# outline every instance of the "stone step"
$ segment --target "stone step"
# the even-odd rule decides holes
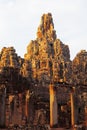
[[[67,130],[64,128],[50,128],[50,130]]]

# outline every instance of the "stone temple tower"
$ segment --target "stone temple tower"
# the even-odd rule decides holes
[[[27,53],[25,55],[25,60],[29,61],[31,63],[32,73],[33,78],[39,80],[39,83],[43,84],[40,86],[46,86],[46,83],[50,83],[51,79],[53,79],[56,83],[57,81],[62,82],[70,82],[71,67],[70,54],[68,46],[63,44],[58,38],[57,40],[56,30],[55,32],[53,20],[51,13],[47,13],[49,14],[45,14],[41,17],[41,21],[39,26],[37,30],[37,36],[36,40],[32,40],[29,44],[27,48]]]

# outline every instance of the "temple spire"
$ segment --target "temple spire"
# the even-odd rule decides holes
[[[38,28],[37,34],[37,38],[41,39],[40,38],[42,39],[45,38],[49,40],[55,40],[56,38],[56,31],[54,29],[53,19],[51,13],[47,13],[49,14],[43,14],[43,16],[41,18],[41,22]]]

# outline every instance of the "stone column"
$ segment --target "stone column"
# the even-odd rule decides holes
[[[30,95],[29,90],[26,92],[26,96],[25,105],[25,115],[27,119],[28,122],[28,118],[29,108],[29,99]]]
[[[87,129],[87,105],[85,108],[85,126],[86,128],[84,129]]]
[[[9,110],[10,108],[9,117],[9,123],[13,123],[14,115],[14,95],[9,95],[9,103],[10,107]]]
[[[31,96],[29,99],[29,114],[28,112],[29,116],[29,119],[28,117],[29,124],[32,124],[34,121],[35,115],[35,111],[34,102],[35,98],[34,100]]]
[[[5,107],[6,103],[5,105],[6,92],[6,88],[2,88],[1,92],[0,93],[0,127],[5,127],[5,122],[6,124],[5,120],[6,121],[5,117],[6,117],[5,111]]]
[[[56,91],[54,89],[53,83],[52,85],[51,83],[49,87],[50,91],[50,127],[53,128],[53,127],[57,127],[58,123],[58,116],[57,113],[58,115],[57,110],[57,104]]]
[[[74,87],[71,93],[70,92],[71,105],[71,126],[74,127],[75,127],[76,124],[77,126],[78,120],[78,105],[77,96],[75,90],[75,89]]]

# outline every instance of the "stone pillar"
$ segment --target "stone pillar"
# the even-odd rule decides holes
[[[77,96],[75,90],[75,89],[74,87],[71,93],[70,92],[71,105],[71,125],[72,127],[76,127],[74,126],[77,125],[78,121],[78,105]],[[75,129],[76,128],[74,128],[74,129]]]
[[[30,97],[29,102],[29,119],[28,117],[29,124],[32,124],[34,122],[35,112],[34,102],[35,98],[34,100],[32,97]]]
[[[57,110],[57,102],[56,91],[54,89],[53,83],[52,85],[51,83],[49,88],[50,90],[50,126],[51,128],[56,127],[57,127],[58,123],[58,116],[57,113],[58,115]]]
[[[87,129],[87,105],[85,108],[85,126],[86,128],[84,129]]]
[[[28,118],[29,108],[29,99],[30,95],[29,90],[26,92],[26,96],[25,105],[25,115],[28,122]]]
[[[6,121],[5,117],[6,117],[5,111],[5,107],[6,103],[5,105],[6,92],[6,88],[2,88],[1,92],[0,93],[0,127],[5,127],[5,122],[6,124],[5,120]]]
[[[19,119],[18,115],[19,117],[17,110],[17,97],[16,96],[18,95],[15,95],[14,98],[14,105],[13,118],[13,123],[16,124],[18,123],[18,117]]]
[[[14,95],[9,95],[9,103],[10,107],[9,110],[10,108],[9,113],[9,123],[13,123],[14,115]]]
[[[10,96],[6,97],[6,127],[8,127],[10,122],[10,105],[9,101],[9,97]]]

